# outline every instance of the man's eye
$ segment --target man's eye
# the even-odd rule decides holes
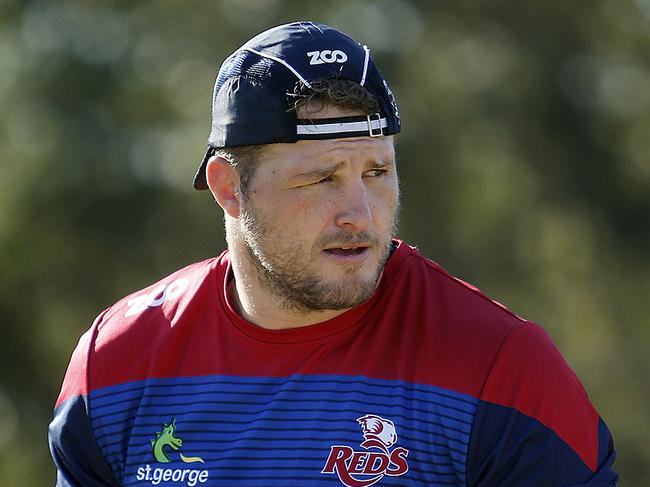
[[[367,172],[366,171],[366,175],[372,177],[382,176],[386,174],[388,172],[384,169],[373,169]]]
[[[332,181],[332,176],[328,176],[323,178],[322,178],[318,180],[311,184],[317,184],[324,183]]]

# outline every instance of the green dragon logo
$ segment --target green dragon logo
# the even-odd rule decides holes
[[[171,461],[168,455],[165,451],[165,447],[170,447],[173,451],[178,451],[183,444],[183,440],[175,436],[174,435],[176,430],[175,419],[174,417],[169,424],[164,423],[162,431],[156,433],[156,437],[151,441],[153,453],[156,460],[161,463],[168,463]],[[203,459],[199,457],[187,457],[179,452],[180,458],[184,463],[192,463],[197,462],[204,463]]]

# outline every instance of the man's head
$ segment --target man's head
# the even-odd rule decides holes
[[[254,38],[228,59],[236,59],[241,49],[258,56],[268,76],[253,80],[241,74],[235,76],[223,75],[225,61],[218,78],[213,99],[213,125],[208,151],[195,180],[195,187],[208,186],[225,213],[227,237],[234,267],[239,266],[250,287],[260,286],[280,301],[285,308],[298,311],[341,310],[360,304],[372,295],[388,255],[396,224],[399,200],[392,135],[399,130],[399,120],[395,99],[370,59],[367,49],[340,33],[320,24],[298,23],[272,29]],[[286,78],[288,72],[294,79],[290,90],[285,79],[281,100],[264,100],[278,90],[273,80]],[[340,64],[336,69],[312,70],[309,63]],[[308,59],[300,69],[288,63],[303,56]],[[255,65],[244,60],[239,69],[245,71]],[[259,112],[259,119],[246,111],[252,106]],[[266,51],[257,44],[272,45],[273,53]]]
[[[337,30],[322,24],[311,22],[295,22],[272,28],[256,36],[240,47],[223,62],[216,79],[212,99],[212,125],[205,156],[195,176],[194,185],[195,189],[206,189],[205,168],[208,160],[217,149],[277,143],[293,143],[299,140],[313,140],[367,135],[371,136],[392,135],[400,131],[399,111],[394,97],[387,83],[371,59],[369,49]],[[364,103],[356,108],[364,115],[316,124],[296,109],[296,104],[308,102],[315,92],[329,94],[331,100],[339,100],[339,89],[327,85],[333,80],[350,82],[348,89],[356,84],[361,98],[368,92],[377,104],[372,109]]]
[[[286,111],[295,113],[297,118],[301,120],[314,120],[326,118],[323,115],[326,107],[334,107],[339,109],[347,116],[363,115],[367,116],[377,112],[379,105],[374,95],[354,81],[336,78],[313,81],[308,87],[301,82],[296,84],[294,92],[290,94],[290,104]],[[265,149],[263,144],[216,148],[211,151],[212,155],[224,158],[236,169],[240,177],[240,189],[243,196],[247,196],[249,182],[259,162],[261,152]]]

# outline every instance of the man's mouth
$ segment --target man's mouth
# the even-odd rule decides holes
[[[363,254],[370,248],[366,245],[342,245],[340,246],[332,247],[324,249],[325,252],[331,254],[339,256],[355,256]]]

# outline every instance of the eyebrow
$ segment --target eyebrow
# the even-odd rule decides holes
[[[345,164],[345,162],[340,162],[340,163],[331,165],[324,168],[315,169],[315,170],[297,174],[292,176],[292,179],[307,180],[322,179],[332,174]],[[372,169],[379,169],[384,168],[394,163],[392,160],[382,160],[378,161],[372,160]]]
[[[346,163],[341,162],[340,163],[327,166],[327,167],[315,169],[316,170],[309,171],[292,176],[292,179],[308,180],[315,179],[320,179],[329,176],[335,172]]]

